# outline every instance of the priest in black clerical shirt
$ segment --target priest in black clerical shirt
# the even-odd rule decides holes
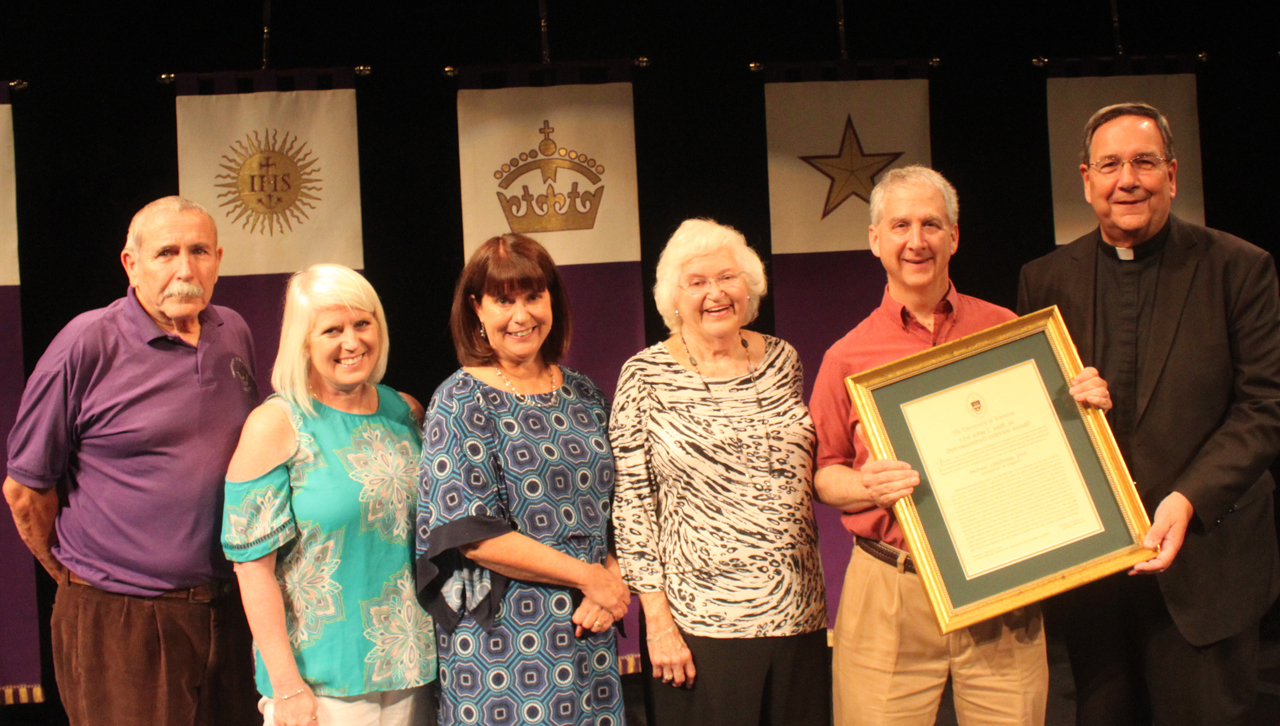
[[[1098,229],[1023,267],[1017,308],[1021,314],[1057,304],[1086,365],[1095,365],[1109,385],[1114,407],[1107,415],[1153,524],[1145,544],[1160,551],[1153,559],[1050,601],[1047,623],[1065,636],[1077,689],[1079,724],[1181,724],[1238,723],[1255,697],[1260,619],[1280,592],[1280,567],[1273,512],[1274,481],[1267,468],[1280,452],[1280,299],[1274,262],[1268,253],[1234,236],[1182,221],[1170,213],[1177,188],[1177,161],[1167,120],[1151,105],[1131,103],[1102,108],[1086,123],[1080,168],[1086,197],[1099,219]]]

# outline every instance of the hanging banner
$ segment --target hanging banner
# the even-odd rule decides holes
[[[880,174],[890,168],[931,162],[928,80],[870,80],[765,84],[773,275],[772,286],[776,333],[797,348],[806,372],[806,400],[827,349],[879,306],[887,280],[882,265],[868,248],[869,195]],[[816,511],[827,591],[829,625],[833,627],[852,544],[836,510],[818,505]]]
[[[569,293],[575,314],[573,339],[566,365],[590,376],[611,399],[622,364],[645,345],[632,93],[630,83],[602,84],[458,91],[458,111],[464,247],[467,256],[492,236],[514,232],[528,235],[545,246],[555,260]]]
[[[0,520],[0,593],[0,644],[0,706],[17,703],[42,702],[39,626],[36,593],[36,561],[19,536],[6,506]],[[25,382],[22,342],[13,125],[12,110],[7,98],[8,86],[4,83],[0,88],[0,442],[6,442],[15,418]],[[0,448],[0,468],[7,472],[7,447]]]
[[[1108,105],[1129,102],[1144,102],[1156,107],[1166,116],[1174,136],[1177,159],[1177,194],[1172,211],[1183,220],[1204,225],[1204,207],[1196,78],[1193,73],[1163,75],[1132,75],[1096,77],[1048,78],[1046,91],[1049,126],[1049,150],[1052,168],[1055,232],[1057,244],[1066,244],[1091,231],[1099,225],[1092,207],[1084,200],[1083,183],[1079,169],[1083,128],[1094,112]]]
[[[799,350],[811,383],[826,350],[879,304],[885,284],[883,268],[869,250],[867,231],[870,225],[869,197],[876,180],[886,169],[914,164],[931,165],[928,80],[875,80],[765,84],[774,294],[776,330]]]
[[[341,89],[178,96],[177,111],[180,194],[201,204],[214,215],[224,253],[213,302],[234,308],[245,318],[254,334],[259,388],[266,394],[277,348],[285,285],[290,274],[316,263],[339,263],[361,271],[364,265],[355,90]]]
[[[644,347],[644,295],[641,265],[632,90],[629,82],[485,90],[461,89],[458,94],[458,112],[464,247],[467,257],[490,237],[513,232],[527,235],[544,245],[556,263],[574,310],[572,344],[564,364],[591,377],[611,400],[624,362]],[[640,671],[637,614],[633,608],[624,619],[627,637],[619,637],[619,669],[625,674]]]

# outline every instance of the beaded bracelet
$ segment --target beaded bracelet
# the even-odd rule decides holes
[[[675,626],[673,625],[662,631],[656,634],[647,636],[646,640],[650,642],[659,640],[666,636],[675,630]]]
[[[304,687],[288,695],[284,696],[278,696],[273,700],[280,701],[285,701],[304,693],[307,689]]]

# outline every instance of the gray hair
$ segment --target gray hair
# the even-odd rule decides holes
[[[1085,125],[1080,154],[1080,163],[1087,166],[1090,162],[1091,145],[1097,130],[1103,125],[1118,118],[1126,116],[1137,116],[1152,119],[1156,124],[1162,138],[1166,162],[1175,159],[1174,140],[1166,118],[1157,108],[1143,102],[1129,102],[1107,106],[1095,112]]]
[[[937,171],[920,165],[912,165],[894,169],[883,174],[872,191],[869,204],[872,225],[878,225],[883,215],[887,195],[893,190],[902,186],[923,184],[934,187],[943,197],[949,225],[955,226],[958,222],[959,206],[957,193],[953,185]]]
[[[680,292],[679,277],[683,267],[690,259],[727,249],[732,254],[748,285],[748,304],[744,323],[752,322],[758,314],[760,300],[767,292],[767,282],[762,261],[757,253],[747,245],[745,237],[735,229],[708,219],[696,218],[684,221],[670,238],[660,257],[656,271],[656,282],[653,290],[656,306],[671,334],[679,332],[682,322],[676,311],[676,301]]]
[[[137,256],[142,246],[142,228],[152,221],[157,215],[164,213],[177,214],[187,212],[195,212],[201,214],[207,218],[213,226],[215,235],[213,244],[217,245],[217,225],[212,215],[201,205],[188,199],[176,195],[161,198],[151,202],[145,206],[134,215],[128,229],[124,250]]]

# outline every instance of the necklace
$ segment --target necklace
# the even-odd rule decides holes
[[[546,367],[549,381],[551,398],[549,402],[544,403],[532,398],[534,396],[546,394],[523,394],[517,391],[513,384],[505,375],[499,366],[495,365],[493,369],[498,376],[517,399],[520,403],[531,403],[534,405],[546,407],[552,407],[558,404],[558,390],[554,382],[554,375],[551,366]]]
[[[768,423],[758,385],[758,378],[755,366],[752,362],[748,343],[739,331],[740,342],[747,356],[748,370],[765,431],[764,442],[765,453],[763,457],[767,460],[767,464],[771,479],[775,474],[772,452],[773,433]],[[680,337],[683,349],[708,396],[722,416],[726,415],[724,410],[705,378],[701,373],[697,360],[692,354],[681,330]],[[737,433],[741,447],[744,463],[750,466],[746,453],[748,446],[740,431]],[[767,484],[757,482],[754,487],[758,490],[764,490],[769,488]]]

